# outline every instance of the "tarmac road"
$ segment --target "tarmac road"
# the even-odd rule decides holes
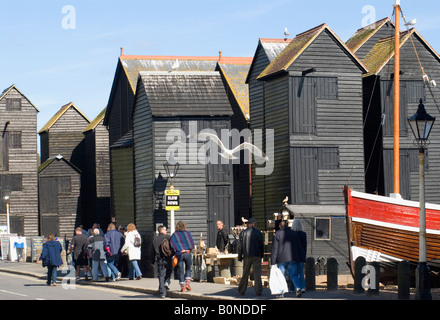
[[[46,280],[40,279],[33,277],[0,272],[0,300],[145,300],[160,299],[157,295],[143,293],[131,291],[114,289],[112,288],[92,286],[75,286],[63,285],[59,283],[55,286],[47,286]]]

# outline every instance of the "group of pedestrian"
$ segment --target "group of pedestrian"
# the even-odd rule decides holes
[[[129,280],[138,280],[142,279],[142,274],[138,262],[141,258],[141,249],[142,239],[133,222],[127,226],[127,231],[122,227],[117,229],[113,223],[110,223],[105,234],[101,229],[99,224],[95,223],[87,232],[81,227],[75,228],[75,234],[72,239],[70,245],[70,250],[73,255],[73,263],[76,269],[76,279],[80,280],[81,267],[83,269],[85,280],[89,280],[91,270],[92,281],[98,281],[100,269],[106,281],[119,281],[122,275],[121,271],[126,268],[122,262],[125,255],[128,259],[128,276]],[[43,245],[42,252],[40,259],[43,263],[43,267],[48,267],[48,273],[47,284],[56,286],[57,268],[63,264],[61,256],[62,248],[60,242],[56,240],[54,235],[52,234],[47,236],[46,241]]]
[[[272,265],[276,265],[284,276],[288,282],[292,281],[297,297],[301,297],[305,290],[304,265],[306,258],[307,242],[307,238],[300,220],[295,218],[291,229],[289,226],[288,221],[284,220],[280,223],[280,228],[276,233],[273,239],[271,258]],[[238,291],[240,295],[244,295],[248,285],[248,279],[252,271],[255,284],[254,288],[257,296],[261,295],[263,290],[261,276],[261,262],[264,255],[264,243],[261,231],[256,228],[256,219],[250,218],[247,223],[247,228],[239,233],[238,252],[238,260],[243,262],[243,274],[238,287]]]
[[[125,234],[115,228],[115,224],[110,224],[105,235],[96,224],[92,227],[90,237],[86,235],[81,227],[75,228],[75,235],[72,239],[71,246],[78,280],[82,266],[87,281],[88,267],[92,266],[92,280],[97,281],[99,266],[107,281],[121,279],[121,274],[118,263],[122,255],[127,255],[129,261],[128,276],[130,280],[143,278],[138,262],[141,258],[141,237],[134,224],[130,223]],[[159,283],[159,292],[161,299],[165,297],[170,285],[173,267],[178,267],[180,292],[191,291],[191,280],[192,252],[194,248],[194,240],[183,221],[179,221],[176,225],[176,230],[170,237],[167,233],[167,228],[162,225],[157,228],[158,236],[153,239],[153,255],[157,267]],[[294,219],[292,228],[290,228],[287,221],[283,220],[273,239],[271,261],[294,286],[297,297],[301,297],[305,290],[304,267],[307,244],[306,235],[299,219]],[[264,256],[264,243],[262,233],[256,228],[257,220],[251,217],[247,224],[247,228],[239,234],[238,249],[238,261],[243,261],[243,274],[238,287],[239,294],[244,295],[248,285],[248,279],[252,271],[255,283],[254,287],[257,295],[261,295],[263,290],[261,275],[261,262]],[[44,267],[48,268],[47,285],[56,285],[57,267],[63,264],[61,257],[62,245],[50,234],[43,246],[41,258]],[[218,233],[216,244],[221,252],[225,250],[227,243],[227,232],[222,221],[217,221]]]

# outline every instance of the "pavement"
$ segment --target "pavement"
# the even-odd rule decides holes
[[[264,288],[262,295],[257,296],[253,288],[249,286],[244,296],[240,295],[237,290],[237,285],[233,284],[222,284],[207,282],[201,282],[193,281],[191,285],[192,290],[183,293],[179,292],[180,287],[177,280],[172,280],[170,288],[167,292],[167,299],[206,300],[240,301],[241,300],[356,300],[398,300],[397,287],[393,286],[381,287],[378,295],[371,295],[367,293],[354,293],[351,275],[339,275],[338,279],[339,281],[338,289],[330,291],[326,289],[326,276],[316,276],[316,290],[304,293],[301,298],[297,298],[293,292],[286,293],[283,298],[272,295],[269,288]],[[119,281],[113,282],[106,282],[104,278],[100,278],[98,282],[94,282],[82,280],[75,281],[74,285],[85,285],[98,286],[158,295],[158,278],[143,278],[139,280],[130,280],[127,278],[123,278]],[[4,261],[0,260],[0,272],[10,273],[35,277],[41,279],[47,279],[47,268],[43,267],[40,263],[19,262]],[[69,276],[68,268],[64,273],[61,266],[58,270],[58,279],[61,285],[65,281],[64,277]],[[432,289],[433,300],[440,300],[440,289]],[[414,292],[412,289],[410,299],[414,300]]]

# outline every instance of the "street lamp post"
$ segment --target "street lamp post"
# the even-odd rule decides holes
[[[164,163],[164,168],[166,172],[167,176],[170,180],[170,190],[174,190],[174,184],[177,174],[180,165],[179,162],[175,162],[173,157],[172,154],[166,163]],[[175,230],[174,211],[172,208],[171,213],[170,222],[171,226],[170,231],[171,229],[171,234],[173,234]]]
[[[426,222],[425,199],[425,176],[424,172],[425,154],[425,149],[427,145],[430,132],[435,121],[435,117],[430,116],[425,109],[421,98],[420,101],[417,112],[407,120],[415,137],[415,143],[419,148],[419,201],[420,205],[419,222],[419,261],[416,273],[416,299],[421,300],[431,300],[432,298],[430,290],[430,271],[427,263],[426,242]]]
[[[3,194],[3,198],[5,202],[6,208],[6,212],[7,230],[8,235],[10,232],[10,198],[11,194],[10,190],[4,190]]]

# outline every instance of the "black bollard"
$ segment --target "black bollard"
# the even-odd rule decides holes
[[[379,295],[379,288],[380,268],[380,264],[377,262],[371,262],[369,265],[370,269],[369,278],[370,281],[368,289],[368,295]]]
[[[338,286],[338,263],[336,259],[334,258],[328,258],[327,261],[327,290],[331,291],[332,290],[337,290]]]
[[[355,260],[354,281],[354,292],[357,293],[363,293],[366,291],[365,290],[362,283],[365,275],[363,273],[363,269],[366,265],[366,260],[364,257],[360,256]]]
[[[410,298],[410,265],[408,261],[404,260],[398,263],[398,299],[401,300],[409,300]]]
[[[306,287],[306,291],[315,291],[316,289],[315,269],[315,261],[313,257],[310,257],[306,259],[305,269]]]

